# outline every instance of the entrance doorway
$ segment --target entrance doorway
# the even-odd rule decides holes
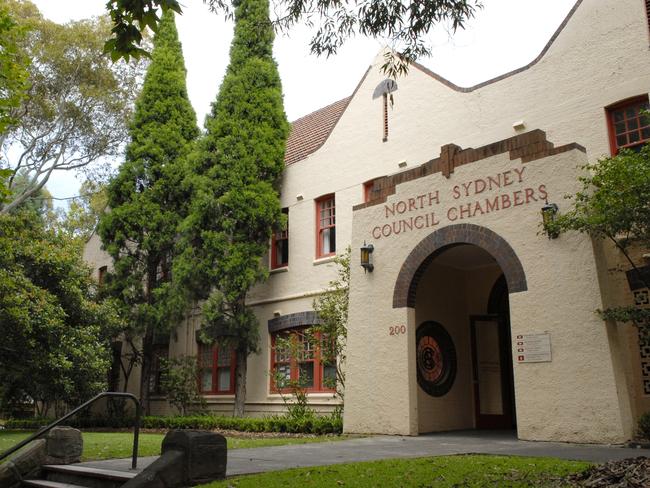
[[[454,244],[438,250],[430,259],[420,275],[415,298],[416,324],[416,363],[418,378],[418,422],[420,433],[450,430],[471,429],[515,429],[516,420],[511,341],[508,286],[501,267],[490,253],[475,244]]]

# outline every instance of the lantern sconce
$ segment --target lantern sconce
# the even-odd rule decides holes
[[[359,252],[361,252],[360,257],[361,257],[360,262],[361,266],[364,268],[364,272],[373,272],[374,266],[371,261],[371,255],[374,251],[374,247],[372,244],[368,244],[364,241],[363,247],[362,245]]]
[[[549,238],[550,239],[554,239],[559,236],[559,232],[555,230],[551,230],[552,225],[555,220],[558,210],[558,205],[554,203],[546,203],[541,209],[543,225],[545,231]]]

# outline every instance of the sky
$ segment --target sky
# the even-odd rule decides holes
[[[417,61],[459,86],[471,86],[527,64],[538,55],[574,4],[576,0],[483,0],[484,8],[460,30],[453,35],[443,26],[435,30],[430,38],[433,49],[432,56]],[[381,40],[357,37],[351,40],[335,55],[329,58],[317,57],[309,53],[310,29],[306,26],[296,26],[286,35],[278,34],[274,46],[274,55],[277,62],[283,86],[285,110],[290,121],[350,95],[375,57],[386,43]],[[188,93],[200,126],[215,98],[228,63],[228,55],[232,34],[232,23],[224,21],[222,16],[210,12],[201,0],[182,0],[184,14],[176,19],[188,73],[187,79]],[[46,17],[56,22],[63,23],[105,13],[106,0],[32,0]],[[51,179],[47,186],[54,197],[63,198],[77,195],[80,181],[67,171]]]

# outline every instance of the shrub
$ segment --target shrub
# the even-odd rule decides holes
[[[647,413],[642,414],[638,421],[637,428],[637,432],[638,436],[646,440],[650,440],[650,412],[645,412]]]
[[[280,415],[261,418],[243,418],[207,415],[173,416],[144,416],[141,421],[141,427],[149,429],[186,429],[213,430],[218,429],[251,432],[282,432],[312,434],[340,434],[342,430],[342,420],[340,415],[333,414],[329,416],[314,416],[299,418]],[[94,428],[129,428],[133,426],[134,419],[129,417],[109,417],[92,416],[81,418],[71,419],[64,424],[83,429]],[[5,429],[18,429],[35,430],[50,423],[53,419],[42,419],[8,419],[5,423]]]

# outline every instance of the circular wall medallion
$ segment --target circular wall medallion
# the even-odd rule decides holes
[[[457,366],[455,349],[452,339],[444,327],[437,322],[427,321],[419,326],[416,333],[417,377],[419,386],[431,396],[438,397],[445,395],[451,388],[455,379]]]

